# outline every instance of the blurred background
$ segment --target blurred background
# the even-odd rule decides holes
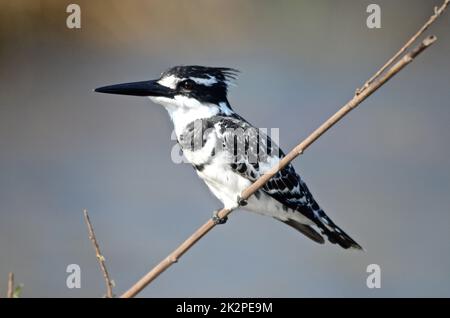
[[[66,8],[72,1],[0,0],[0,295],[5,295],[8,271],[15,271],[17,283],[24,283],[23,297],[97,297],[105,294],[104,283],[82,219],[82,208],[88,209],[118,293],[123,292],[211,216],[220,205],[187,164],[174,164],[169,156],[174,143],[170,138],[172,127],[165,110],[144,98],[94,94],[92,89],[107,84],[152,79],[172,65],[186,64],[234,67],[242,71],[236,85],[228,94],[232,107],[258,127],[280,128],[280,144],[287,152],[352,96],[355,90],[395,52],[426,21],[439,1],[376,1],[381,7],[382,29],[368,29],[366,7],[373,1],[262,1],[137,1],[74,1],[81,6],[81,29],[66,28]],[[450,146],[450,64],[449,11],[426,34],[437,34],[438,42],[311,147],[294,164],[327,214],[367,250],[363,252],[346,251],[330,244],[319,246],[276,220],[240,211],[234,213],[226,225],[216,228],[177,263],[139,295],[146,297],[318,297],[371,297],[450,296]],[[81,289],[66,288],[66,266],[75,263],[81,266]],[[366,288],[367,266],[374,263],[381,266],[381,289]]]

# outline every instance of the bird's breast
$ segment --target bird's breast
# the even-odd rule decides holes
[[[210,164],[216,156],[217,138],[214,134],[211,134],[204,139],[195,137],[186,141],[181,141],[180,143],[183,153],[185,157],[192,165],[197,166],[204,166]]]
[[[201,167],[201,169],[196,169],[199,177],[203,180],[214,195],[224,203],[225,207],[230,208],[236,207],[238,195],[252,183],[233,171],[228,163],[224,163],[221,159],[221,155],[220,154],[207,164]]]

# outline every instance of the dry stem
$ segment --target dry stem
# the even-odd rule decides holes
[[[10,272],[8,276],[8,283],[7,298],[13,298],[14,296],[14,273],[12,272]]]
[[[89,216],[87,209],[83,209],[84,218],[88,228],[89,238],[91,241],[93,246],[96,253],[96,257],[100,266],[101,270],[103,274],[106,285],[106,291],[107,289],[106,297],[108,298],[112,298],[113,296],[112,287],[113,289],[113,283],[111,279],[110,278],[106,265],[104,256],[101,253],[100,248],[95,235]]]
[[[399,51],[380,68],[370,79],[366,81],[362,87],[356,90],[357,95],[361,93],[365,89],[377,78],[390,66],[417,40],[419,36],[423,34],[437,19],[445,10],[450,2],[450,0],[445,0],[443,4],[439,7],[434,7],[434,13],[422,27],[401,47]]]

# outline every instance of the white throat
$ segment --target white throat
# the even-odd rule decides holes
[[[174,125],[175,132],[178,138],[181,135],[185,127],[190,123],[198,119],[210,118],[218,114],[220,110],[220,107],[214,104],[203,104],[195,99],[186,97],[186,96],[177,95],[174,99],[162,97],[149,97],[152,101],[163,106],[167,110]]]

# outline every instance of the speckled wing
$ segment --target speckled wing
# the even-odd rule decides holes
[[[271,139],[268,135],[251,125],[240,117],[231,118],[229,117],[217,117],[216,124],[218,127],[219,138],[223,140],[223,145],[226,150],[234,155],[234,162],[230,162],[231,169],[245,178],[253,182],[285,156],[281,150]],[[290,209],[296,210],[312,220],[314,219],[314,207],[317,206],[317,210],[321,210],[314,200],[306,185],[295,171],[292,165],[289,164],[268,181],[261,190]],[[242,129],[244,133],[236,133],[236,129]]]

